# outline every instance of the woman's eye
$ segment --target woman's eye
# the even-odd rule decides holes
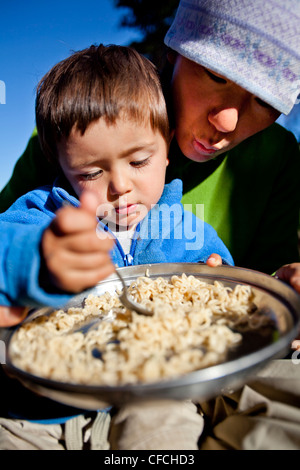
[[[227,80],[217,75],[216,75],[207,69],[205,69],[207,74],[211,79],[217,83],[226,84],[227,82]]]
[[[261,99],[257,97],[255,99],[258,104],[262,107],[268,109],[272,109],[272,106],[267,103]]]
[[[98,170],[98,171],[91,173],[87,174],[83,174],[79,175],[79,178],[84,181],[87,181],[95,179],[101,175],[102,174],[102,170]]]

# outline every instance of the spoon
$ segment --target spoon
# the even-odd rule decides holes
[[[141,305],[137,303],[129,297],[128,291],[123,278],[117,269],[116,273],[120,280],[122,284],[123,288],[123,290],[119,297],[120,300],[123,305],[129,309],[134,311],[139,314],[149,316],[153,316],[153,312],[149,310]]]
[[[145,308],[141,305],[137,303],[129,297],[127,287],[123,278],[121,274],[116,269],[116,273],[122,284],[123,289],[121,294],[120,294],[119,298],[122,304],[127,308],[134,311],[139,314],[149,316],[153,316],[153,312]],[[76,332],[80,332],[85,334],[92,329],[97,328],[99,324],[103,321],[103,316],[101,315],[96,317],[87,319],[74,326],[68,333],[68,334]],[[112,314],[111,310],[108,315],[105,316],[106,320]]]

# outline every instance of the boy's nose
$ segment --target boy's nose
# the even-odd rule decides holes
[[[238,110],[235,108],[225,108],[218,111],[213,111],[209,113],[208,119],[211,124],[215,127],[218,132],[226,133],[233,132],[236,128],[238,121],[239,116],[238,115]]]
[[[120,171],[121,172],[116,172],[112,175],[111,176],[109,184],[109,190],[111,195],[119,195],[124,194],[130,191],[131,186],[129,180],[124,173]]]

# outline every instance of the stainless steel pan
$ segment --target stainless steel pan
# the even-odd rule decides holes
[[[211,268],[203,264],[183,263],[166,263],[164,264],[143,265],[123,268],[119,270],[128,285],[138,277],[147,274],[152,278],[160,276],[169,279],[172,275],[191,274],[207,282],[221,281],[225,286],[233,287],[237,284],[247,284],[252,286],[255,294],[255,303],[262,312],[274,320],[274,330],[268,335],[263,335],[257,331],[245,333],[242,345],[228,355],[226,361],[220,364],[193,372],[172,380],[161,381],[156,383],[119,386],[93,386],[56,382],[31,375],[13,366],[10,360],[9,347],[11,338],[16,328],[1,330],[1,339],[6,341],[7,353],[5,369],[7,373],[16,378],[32,391],[67,405],[88,409],[98,409],[111,404],[119,405],[132,400],[157,399],[162,398],[203,400],[216,396],[229,388],[234,389],[245,383],[272,359],[285,357],[289,350],[291,342],[298,333],[300,313],[300,296],[291,288],[282,282],[264,274],[255,271],[233,267],[221,266],[217,268]],[[86,296],[91,293],[99,295],[107,291],[114,294],[116,288],[121,288],[121,284],[116,274],[105,280],[92,289],[74,297],[65,308],[81,306]],[[47,313],[53,311],[49,309],[41,309],[34,312],[31,317]]]

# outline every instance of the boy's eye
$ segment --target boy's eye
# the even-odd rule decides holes
[[[129,164],[135,168],[141,168],[149,164],[150,160],[150,159],[148,156],[146,159],[135,161],[133,161]]]
[[[87,174],[83,174],[79,175],[79,178],[82,180],[87,181],[95,179],[102,174],[102,170],[98,170],[98,171],[91,173]]]
[[[205,70],[207,74],[211,79],[217,83],[224,84],[228,83],[227,82],[227,80],[213,73],[207,69],[205,69]]]

